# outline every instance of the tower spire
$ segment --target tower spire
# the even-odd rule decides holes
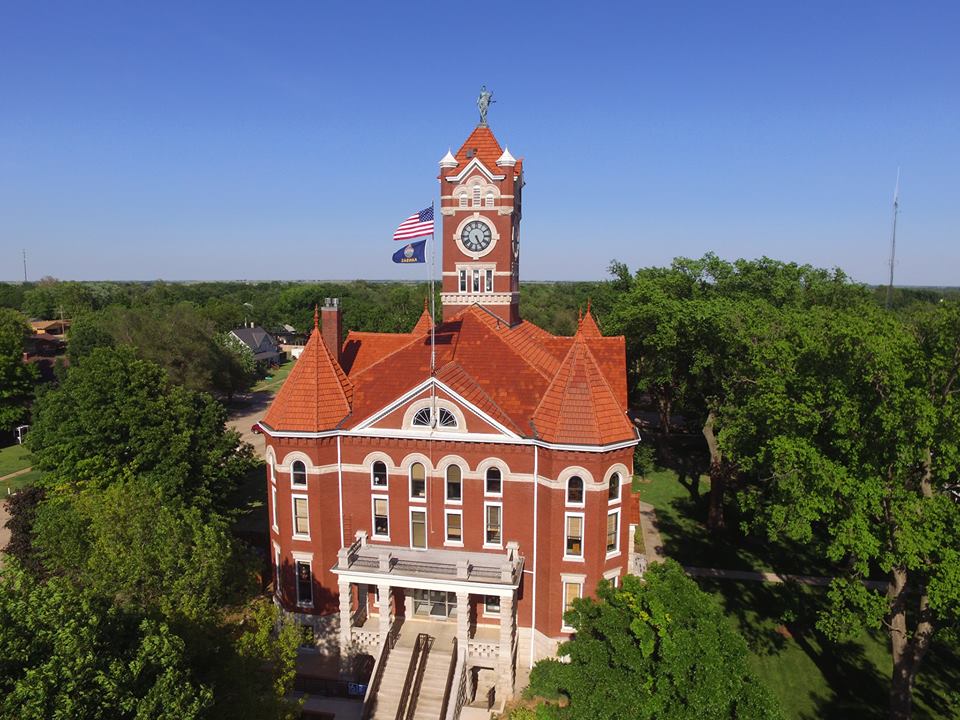
[[[315,304],[314,317],[314,330],[319,330],[319,308],[318,304]]]

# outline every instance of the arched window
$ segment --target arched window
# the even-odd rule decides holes
[[[425,499],[425,470],[424,465],[418,462],[412,464],[410,468],[410,498]]]
[[[479,207],[481,203],[481,189],[479,185],[475,185],[473,188],[473,207]]]
[[[431,413],[428,406],[417,411],[413,419],[413,425],[419,427],[430,427]]]
[[[468,205],[468,197],[466,193],[462,193],[459,197],[459,208],[466,208]]]
[[[292,465],[292,485],[303,486],[307,485],[307,476],[305,464],[301,461],[297,460]]]
[[[442,407],[438,409],[438,423],[439,427],[450,428],[457,428],[457,419],[451,411]]]
[[[485,198],[485,207],[490,208],[494,207],[494,203],[495,197],[493,191],[487,191]]]
[[[502,494],[502,474],[500,469],[496,467],[491,467],[486,471],[485,486],[485,494],[499,495]]]
[[[453,464],[447,467],[446,474],[446,497],[447,501],[454,501],[458,502],[462,500],[462,472],[460,466]]]
[[[583,504],[584,500],[584,484],[582,478],[575,475],[568,480],[567,489],[567,504]]]
[[[611,502],[619,500],[620,496],[621,475],[617,472],[613,472],[609,480],[608,498]]]
[[[388,483],[387,465],[381,461],[377,461],[373,463],[372,470],[372,485],[378,487],[386,487]]]

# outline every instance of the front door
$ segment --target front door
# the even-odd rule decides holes
[[[456,616],[457,602],[456,594],[451,592],[415,589],[413,593],[414,597],[414,615],[439,619],[448,619]]]

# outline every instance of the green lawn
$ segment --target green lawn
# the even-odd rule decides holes
[[[30,466],[29,454],[26,447],[19,444],[0,449],[0,477],[7,475]]]
[[[295,364],[296,360],[289,360],[279,367],[275,372],[256,383],[253,388],[254,392],[268,391],[269,392],[277,392]]]
[[[752,667],[779,699],[787,717],[808,720],[824,718],[886,718],[891,663],[887,636],[883,632],[863,633],[855,642],[843,644],[830,643],[815,630],[816,613],[825,591],[804,586],[698,579],[698,585],[718,598],[730,620],[744,636],[750,646]],[[801,549],[772,544],[762,549],[759,542],[731,531],[717,538],[710,535],[703,524],[705,505],[696,503],[671,471],[656,471],[633,484],[643,500],[655,506],[667,555],[686,565],[742,569],[770,569],[772,563],[781,571],[817,573],[818,564]],[[938,641],[925,659],[915,691],[915,719],[960,718],[960,650]],[[710,488],[705,480],[700,492],[706,494]]]

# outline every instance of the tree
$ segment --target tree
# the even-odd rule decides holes
[[[729,483],[737,477],[737,459],[719,442],[728,414],[736,409],[738,391],[752,380],[761,329],[787,308],[854,307],[870,302],[865,287],[854,284],[839,270],[830,271],[767,259],[727,262],[709,253],[699,260],[676,258],[670,268],[653,268],[637,271],[631,288],[618,297],[611,318],[612,329],[627,336],[628,367],[634,379],[634,392],[646,392],[658,404],[662,432],[669,432],[671,414],[678,408],[691,424],[700,427],[709,450],[711,487],[707,526],[715,531],[724,528],[724,500]],[[619,286],[626,283],[624,266],[615,262],[610,266]]]
[[[24,337],[31,331],[22,314],[7,308],[0,308],[0,431],[11,430],[24,419],[32,397],[37,376],[36,367],[23,363]]]
[[[599,601],[588,598],[576,600],[565,616],[565,620],[577,633],[559,647],[559,656],[569,658],[569,663],[551,659],[538,662],[531,674],[530,693],[552,697],[562,693],[570,703],[554,712],[557,718],[668,720],[715,718],[778,718],[782,716],[774,699],[747,667],[747,644],[729,625],[717,603],[685,575],[681,567],[672,561],[651,566],[643,578],[626,575],[621,588],[614,588],[604,581],[598,589]]]
[[[0,718],[28,720],[95,718],[201,718],[212,704],[212,691],[191,676],[185,644],[165,623],[122,612],[94,594],[76,587],[62,577],[39,582],[12,563],[0,569]]]
[[[906,322],[880,310],[860,307],[854,313],[820,309],[789,315],[767,342],[791,348],[757,371],[756,381],[740,400],[740,415],[730,422],[723,442],[737,454],[742,471],[754,479],[742,502],[753,513],[752,525],[774,539],[784,537],[807,544],[838,566],[839,576],[833,583],[817,626],[834,640],[848,639],[868,627],[887,627],[893,660],[890,703],[891,718],[910,718],[913,683],[935,634],[960,624],[960,507],[949,491],[960,480],[960,303],[943,304],[920,311]],[[880,574],[889,581],[886,592],[867,589],[862,581]]]
[[[36,403],[34,425],[27,441],[38,469],[44,470],[43,484],[49,488],[106,487],[112,483],[139,477],[156,486],[166,498],[203,508],[221,508],[234,484],[253,464],[252,453],[235,432],[225,429],[225,409],[210,396],[170,384],[162,368],[138,358],[132,348],[120,347],[113,350],[98,348],[69,371],[60,386],[43,394]]]

